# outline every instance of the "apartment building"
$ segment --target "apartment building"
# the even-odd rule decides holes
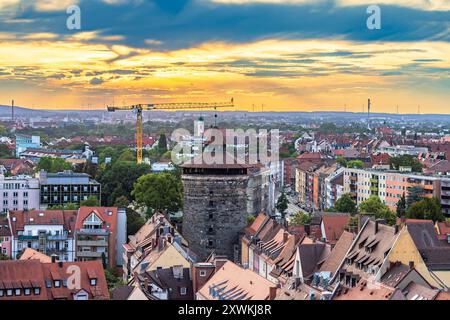
[[[2,213],[6,213],[10,210],[24,210],[39,209],[39,192],[40,192],[38,179],[23,175],[19,176],[7,177],[0,175],[0,194],[1,198],[0,203],[0,210]]]
[[[356,169],[346,168],[344,171],[344,193],[350,193],[356,202],[359,204],[373,195],[378,196],[390,209],[395,210],[397,203],[404,193],[407,196],[409,188],[417,186],[422,188],[423,192],[423,197],[436,197],[442,201],[443,209],[448,214],[450,205],[450,178],[446,178],[437,176],[429,176],[411,173],[392,171],[382,171],[367,169]],[[446,196],[443,199],[442,195]]]
[[[75,255],[76,261],[85,261],[100,260],[109,267],[122,266],[123,260],[123,246],[126,242],[126,213],[125,209],[121,209],[114,207],[80,207],[76,220],[75,227]]]
[[[34,136],[19,134],[18,133],[15,137],[15,153],[17,157],[28,148],[39,148],[41,145],[40,136]]]
[[[9,211],[8,218],[11,228],[11,251],[10,258],[15,259],[27,248],[33,249],[49,256],[56,255],[60,261],[75,261],[74,242],[73,232],[77,214],[77,210],[34,210],[30,211]]]
[[[43,209],[51,206],[68,204],[69,203],[74,203],[79,204],[82,200],[87,200],[90,196],[94,196],[101,201],[101,184],[90,178],[89,174],[81,173],[75,173],[67,169],[66,171],[57,173],[48,173],[42,170],[39,175],[40,189],[40,204]]]

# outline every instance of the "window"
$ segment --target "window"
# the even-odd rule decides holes
[[[15,294],[16,296],[20,296],[21,294],[21,290],[22,289],[19,288],[15,289]]]
[[[24,291],[24,295],[27,296],[31,295],[31,289],[29,288],[25,288]]]
[[[39,295],[40,293],[40,288],[34,288],[34,295]]]
[[[46,286],[47,288],[51,288],[51,281],[50,280],[46,280]]]
[[[67,286],[67,281],[68,280],[64,279],[62,281],[62,285],[65,289]]]
[[[60,286],[60,281],[58,280],[54,280],[54,286],[55,288],[59,288]]]
[[[187,288],[185,287],[181,287],[180,290],[180,295],[186,295],[187,293]]]
[[[4,290],[2,289],[0,289],[0,297],[3,297],[4,295]]]
[[[18,197],[18,192],[13,192],[13,197],[16,198]]]
[[[199,274],[201,277],[205,277],[206,275],[206,271],[204,270],[200,270]]]
[[[11,289],[7,289],[6,295],[8,296],[12,296],[13,294],[13,290]]]
[[[28,192],[24,192],[23,195],[24,198],[28,198]]]
[[[93,278],[95,279],[90,279],[90,285],[92,286],[96,286],[97,284],[97,279]]]

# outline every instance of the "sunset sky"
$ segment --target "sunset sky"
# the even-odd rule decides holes
[[[148,0],[0,0],[0,104],[8,105],[13,98],[17,105],[33,108],[62,109],[104,108],[108,104],[190,101],[223,101],[234,97],[239,110],[260,110],[263,103],[265,111],[344,111],[362,112],[369,97],[373,100],[373,112],[396,112],[398,107],[400,113],[416,113],[420,104],[421,113],[450,113],[450,0]],[[382,30],[368,30],[366,7],[374,2],[381,6]],[[66,7],[75,3],[81,7],[81,30],[68,30],[66,26]]]

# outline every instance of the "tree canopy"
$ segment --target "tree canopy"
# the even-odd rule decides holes
[[[285,217],[286,211],[287,210],[289,201],[288,200],[284,191],[283,191],[279,197],[277,201],[276,208],[280,213],[283,218]]]
[[[87,197],[89,198],[80,202],[80,206],[81,206],[93,207],[100,206],[100,202],[96,196],[92,195],[93,196]]]
[[[431,220],[434,222],[440,222],[445,220],[444,214],[442,213],[442,209],[439,200],[436,198],[425,198],[418,202],[413,203],[408,209],[406,214],[407,218],[414,219],[420,219]]]
[[[142,176],[136,181],[132,194],[139,205],[144,206],[152,210],[152,213],[162,211],[169,213],[174,213],[181,209],[182,205],[182,184],[180,179],[176,176],[167,172],[161,173],[153,173]]]
[[[374,214],[376,219],[384,219],[388,225],[393,225],[396,223],[396,217],[395,213],[390,210],[388,206],[384,204],[378,196],[373,195],[359,205],[359,211],[364,214]]]
[[[39,161],[37,165],[36,170],[39,171],[44,170],[49,173],[54,173],[61,172],[65,170],[69,170],[72,168],[71,164],[65,161],[64,159],[60,158],[42,157]]]
[[[410,155],[400,155],[402,156],[392,157],[390,159],[390,165],[391,169],[397,170],[401,167],[411,167],[413,172],[422,172],[423,165],[419,162],[419,160],[414,157]]]
[[[357,207],[350,194],[346,193],[348,194],[343,194],[336,202],[334,207],[334,211],[338,212],[355,214],[357,211]]]
[[[299,226],[306,225],[310,224],[311,220],[311,216],[303,212],[300,211],[298,212],[290,218],[290,225]]]

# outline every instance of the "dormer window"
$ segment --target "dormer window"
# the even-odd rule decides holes
[[[16,296],[20,296],[21,294],[21,290],[22,289],[19,288],[15,289],[15,294]]]
[[[42,290],[38,287],[36,288],[34,288],[34,295],[40,295],[40,290]]]
[[[60,285],[60,280],[54,280],[54,286],[55,288],[59,288],[61,284]]]
[[[24,295],[27,296],[31,295],[31,289],[29,288],[25,288],[24,291]]]
[[[97,284],[97,279],[95,278],[91,279],[90,280],[90,285],[92,286],[96,286]]]
[[[102,226],[103,222],[95,213],[91,213],[84,221],[83,224],[83,228],[88,229],[100,229]]]

